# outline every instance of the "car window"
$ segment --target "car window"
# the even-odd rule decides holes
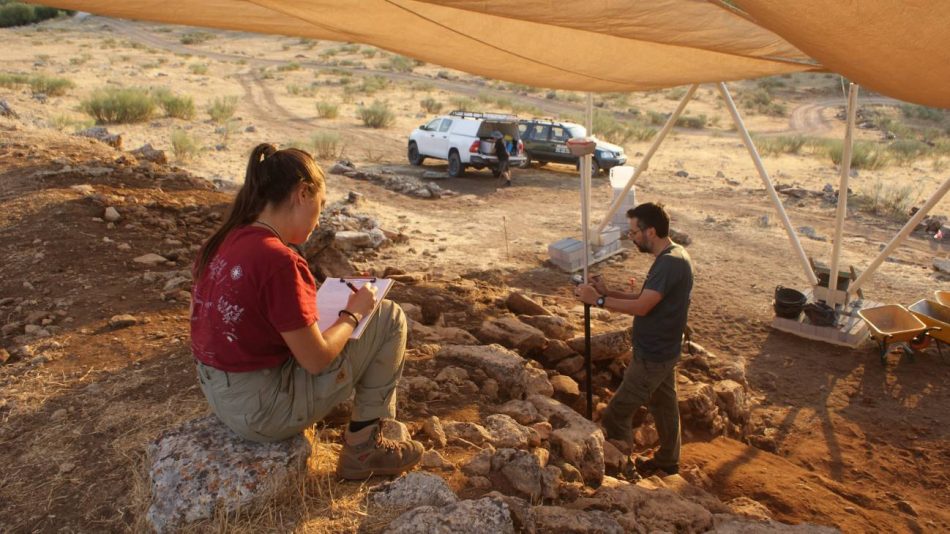
[[[563,127],[557,126],[553,126],[551,129],[551,141],[563,142],[567,141],[570,137],[569,133]]]
[[[439,129],[439,132],[447,132],[452,124],[452,120],[448,119],[443,119],[442,123]]]
[[[540,124],[536,124],[531,127],[530,132],[530,137],[535,140],[546,140],[549,134],[550,126]]]
[[[426,125],[424,129],[428,131],[435,131],[438,129],[439,123],[443,120],[441,119],[435,119],[426,124]]]
[[[525,136],[527,129],[527,125],[523,124],[519,124],[518,129],[519,129],[519,133],[521,137],[525,137]]]

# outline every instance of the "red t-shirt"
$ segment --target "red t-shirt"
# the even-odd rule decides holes
[[[283,243],[268,229],[252,226],[244,226],[231,231],[218,248],[215,255],[193,287],[191,314],[191,334],[193,355],[202,363],[224,371],[243,372],[280,366],[293,355],[280,334],[314,324],[318,318],[315,283],[306,261]]]

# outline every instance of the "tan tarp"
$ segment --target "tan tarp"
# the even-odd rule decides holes
[[[633,91],[704,82],[734,80],[807,70],[831,70],[885,94],[928,105],[950,107],[950,35],[950,0],[733,0],[747,15],[715,0],[590,0],[573,2],[546,0],[260,0],[254,1],[204,0],[49,0],[42,4],[123,18],[371,44],[404,55],[491,78],[543,87],[589,91]]]
[[[167,0],[157,1],[51,0],[43,4],[116,17],[371,44],[404,55],[487,77],[542,87],[594,91],[627,91],[662,88],[690,83],[740,79],[807,70],[816,66],[808,57],[772,33],[716,4],[698,0],[602,1],[571,2],[527,0],[508,2],[477,1],[285,0],[234,1],[224,0]]]
[[[761,25],[781,35],[829,69],[873,90],[900,99],[937,107],[950,108],[950,0],[795,0],[784,2],[769,0],[735,0],[736,4],[743,8]]]

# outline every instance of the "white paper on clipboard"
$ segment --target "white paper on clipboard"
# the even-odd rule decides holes
[[[370,313],[363,317],[351,335],[349,339],[359,339],[364,331],[369,321],[377,311],[381,302],[387,295],[393,284],[393,280],[384,278],[327,278],[321,285],[317,292],[317,307],[319,315],[318,325],[319,331],[324,332],[338,320],[340,310],[344,309],[352,292],[346,284],[347,280],[359,289],[364,285],[369,283],[377,288],[376,299],[376,305]]]

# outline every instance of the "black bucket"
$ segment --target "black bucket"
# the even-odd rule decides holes
[[[798,319],[807,300],[804,294],[794,289],[777,286],[774,295],[774,309],[776,316],[789,319]]]

